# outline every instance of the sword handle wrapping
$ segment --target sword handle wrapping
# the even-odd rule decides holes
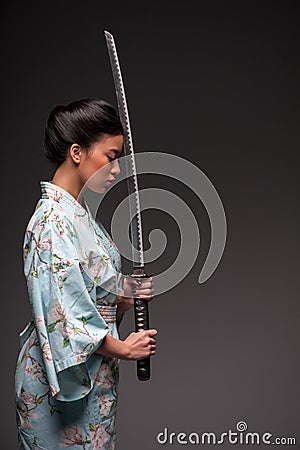
[[[134,298],[134,308],[135,324],[135,328],[136,332],[149,329],[149,318],[148,301],[141,299],[138,296]],[[150,379],[150,357],[148,357],[137,361],[137,376],[140,381],[146,381]],[[145,274],[144,269],[135,269],[131,274],[127,275],[134,278],[149,278],[154,274]]]

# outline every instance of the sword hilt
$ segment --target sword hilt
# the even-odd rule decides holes
[[[141,299],[137,295],[134,299],[135,328],[136,332],[149,329],[149,318],[148,301]],[[140,381],[146,381],[150,379],[150,357],[148,357],[137,361],[137,376]],[[149,274],[145,273],[143,268],[139,268],[134,270],[131,274],[128,274],[129,277],[136,278],[150,278],[154,273]]]

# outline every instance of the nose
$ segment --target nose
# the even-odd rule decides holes
[[[111,171],[111,173],[116,175],[120,173],[120,168],[119,163],[117,158],[116,158],[113,163]]]

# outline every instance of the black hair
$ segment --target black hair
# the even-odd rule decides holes
[[[88,153],[91,145],[100,140],[106,135],[111,135],[115,136],[123,133],[122,125],[118,114],[114,106],[104,100],[81,99],[83,100],[77,100],[67,105],[58,105],[50,112],[45,129],[44,138],[44,149],[46,157],[51,161],[60,164],[65,161],[69,147],[76,142],[79,145]]]

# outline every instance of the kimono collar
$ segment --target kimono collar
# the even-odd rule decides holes
[[[59,203],[66,203],[71,206],[76,210],[76,213],[86,217],[89,221],[91,217],[91,213],[86,203],[83,199],[82,204],[74,197],[70,193],[59,186],[49,181],[40,181],[41,192],[42,194],[42,198],[52,199]]]

